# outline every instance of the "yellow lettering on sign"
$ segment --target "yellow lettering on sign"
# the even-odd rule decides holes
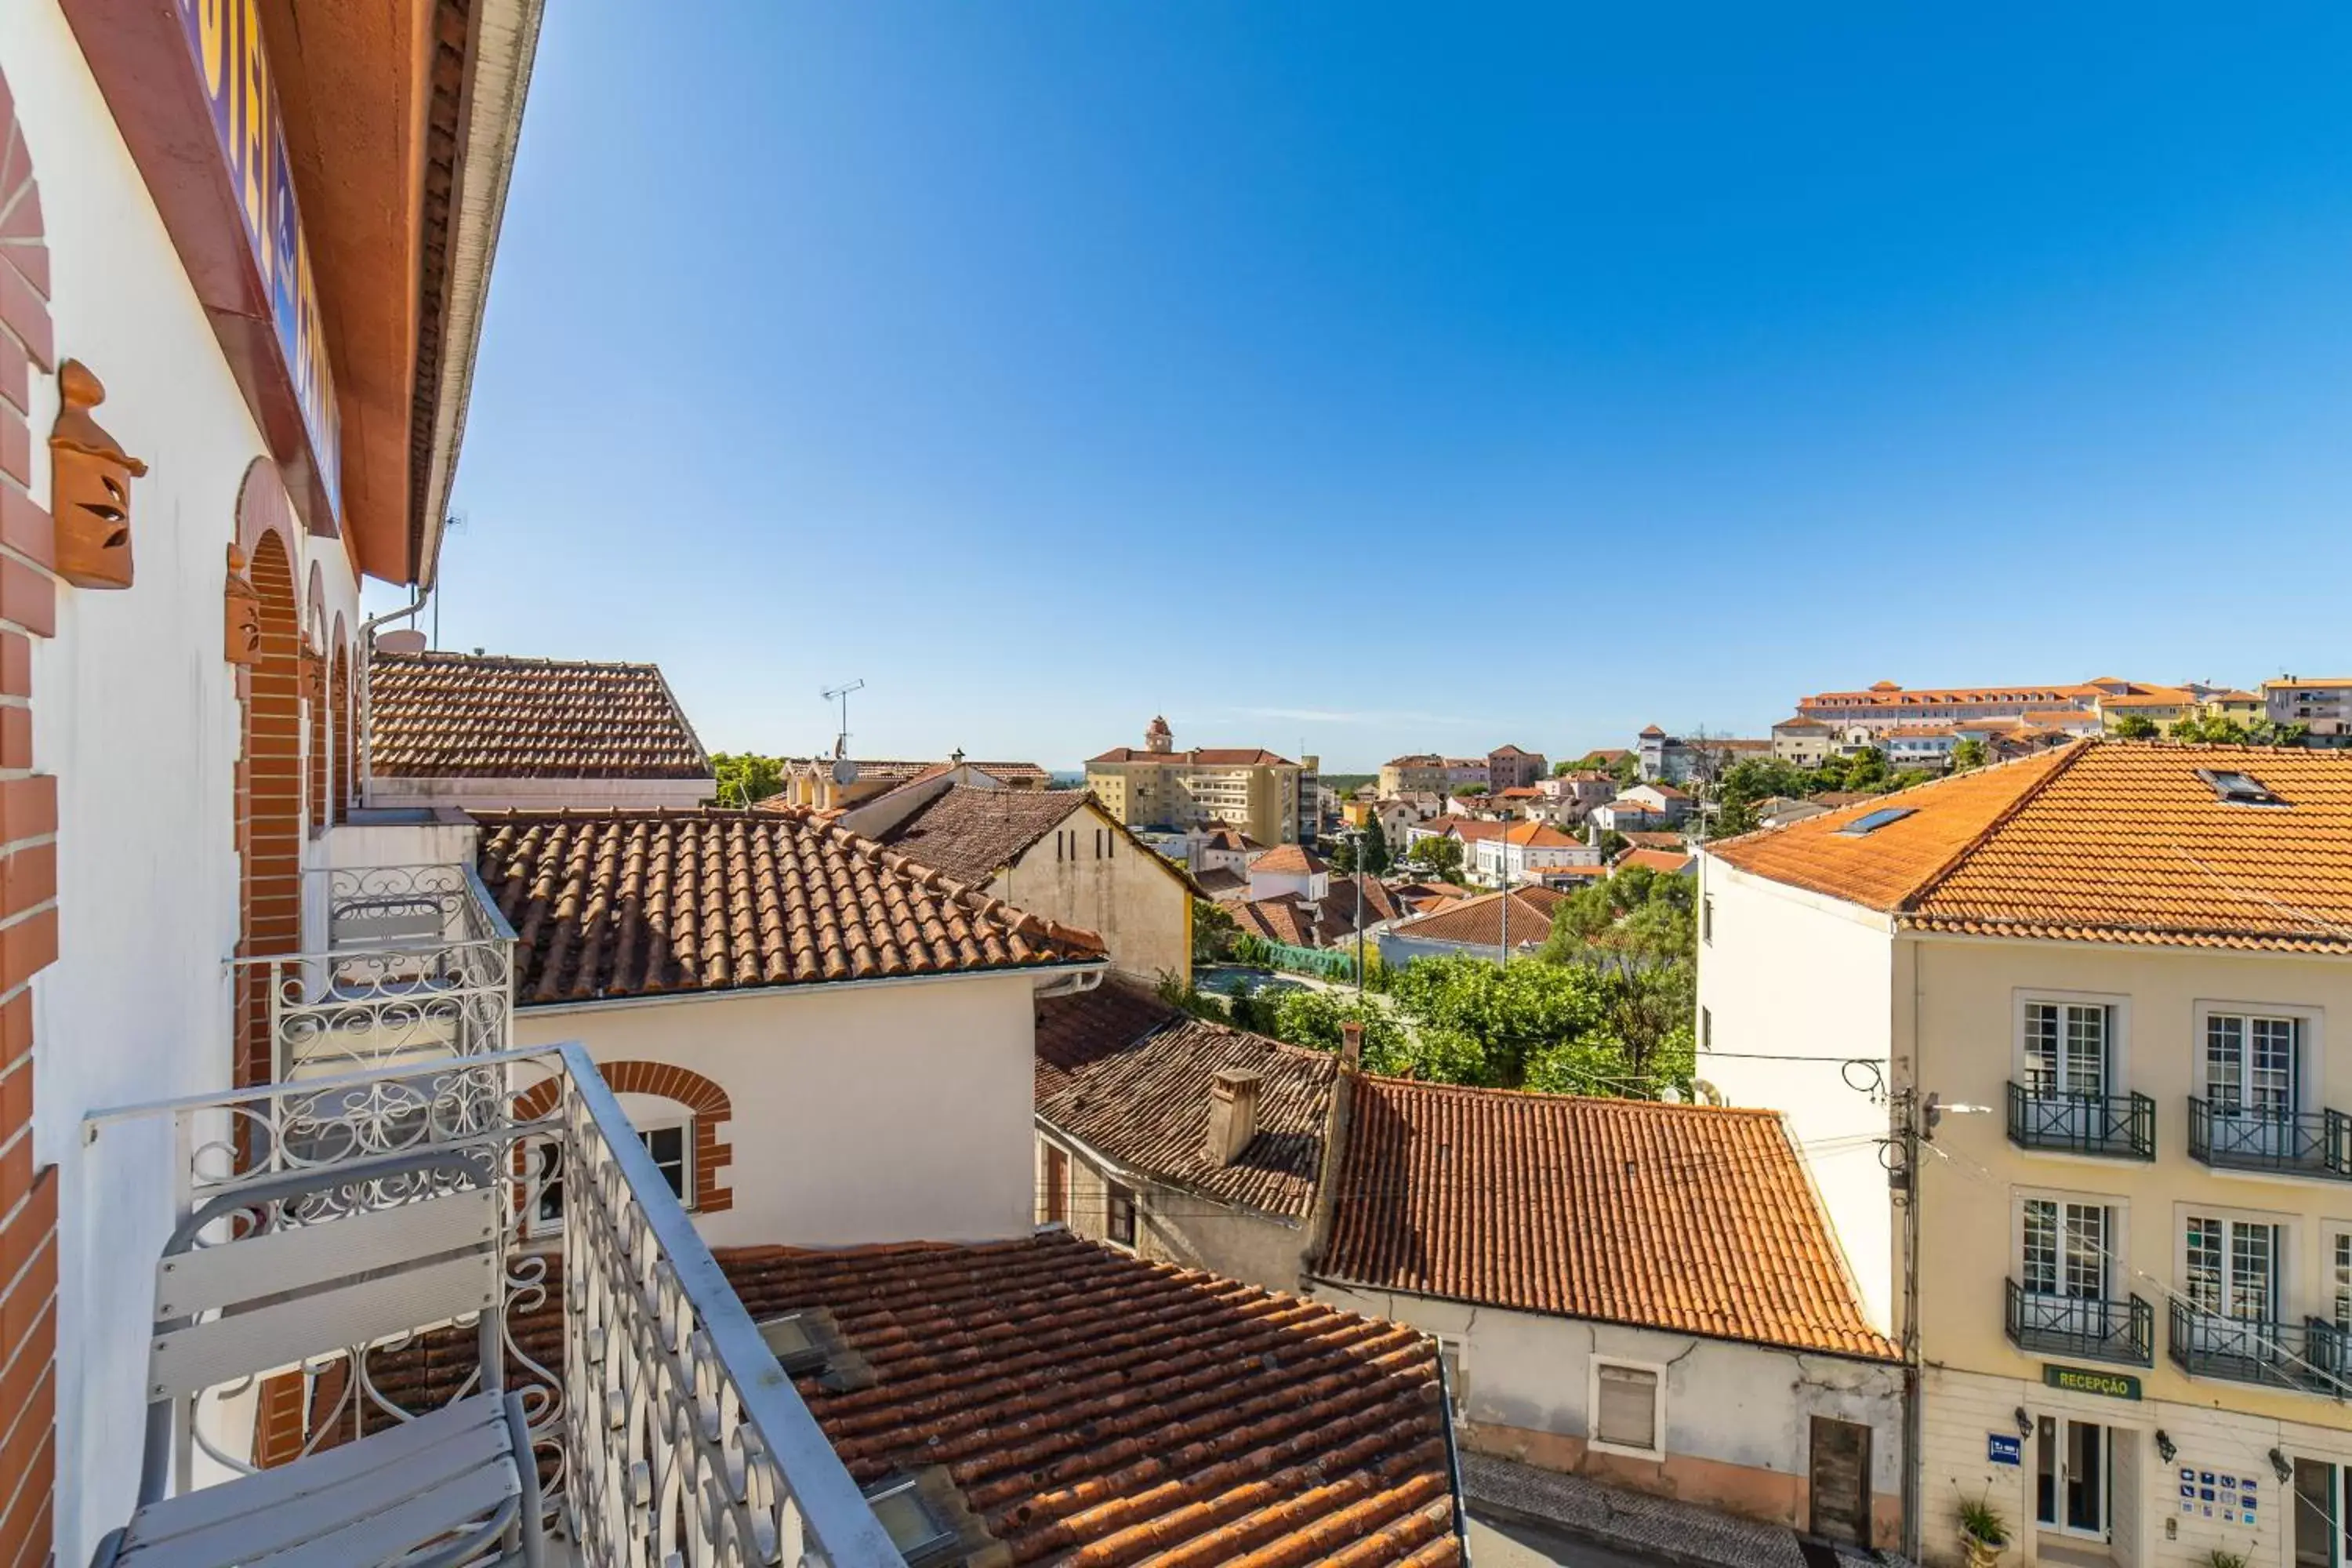
[[[201,62],[206,92],[210,97],[218,98],[222,91],[224,0],[196,0],[199,34],[201,41]]]
[[[268,68],[258,21],[252,0],[237,0],[245,110],[239,140],[243,195],[251,232],[265,237],[258,248],[265,289],[270,282],[272,247],[266,240],[270,232],[265,203],[268,159]]]

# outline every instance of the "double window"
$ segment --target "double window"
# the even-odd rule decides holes
[[[2252,1322],[2276,1321],[2284,1227],[2273,1223],[2192,1214],[2185,1219],[2183,1284],[2191,1307],[2212,1317]]]
[[[2021,1248],[2021,1286],[2030,1296],[2095,1302],[2106,1298],[2109,1269],[2110,1210],[2102,1204],[2048,1198],[2029,1198],[2023,1203]]]
[[[2114,1010],[2110,1005],[2034,1001],[2025,1004],[2023,1038],[2026,1088],[2036,1100],[2106,1097],[2111,1091],[2111,1048]]]

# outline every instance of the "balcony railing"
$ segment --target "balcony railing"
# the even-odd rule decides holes
[[[155,1144],[131,1124],[166,1120],[175,1142],[173,1225],[205,1207],[225,1240],[359,1222],[349,1235],[383,1268],[417,1262],[400,1252],[401,1208],[459,1185],[494,1187],[505,1262],[499,1319],[510,1389],[523,1394],[547,1530],[589,1568],[680,1562],[730,1568],[798,1563],[826,1568],[905,1568],[887,1533],[798,1395],[584,1050],[577,1046],[495,1053],[297,1081],[91,1116],[84,1128],[98,1161],[119,1141],[128,1171]],[[431,1342],[479,1332],[479,1317],[391,1325],[370,1343],[303,1357],[298,1311],[289,1331],[243,1365],[211,1367],[193,1398],[151,1408],[150,1419],[176,1422],[168,1496],[323,1451],[446,1407],[478,1385],[469,1352],[461,1373],[448,1373]],[[387,1156],[464,1175],[325,1182],[300,1205],[264,1199],[290,1173],[382,1170]],[[523,1323],[545,1317],[560,1290],[564,1350],[560,1374],[525,1354]]]
[[[2188,1373],[2342,1398],[2352,1397],[2352,1353],[2347,1353],[2347,1336],[2341,1328],[2314,1318],[2300,1324],[2242,1320],[2197,1310],[2178,1299],[2169,1306],[2168,1345],[2171,1359]]]
[[[2352,1117],[2333,1110],[2306,1112],[2273,1111],[2214,1101],[2193,1096],[2188,1100],[2190,1156],[2216,1169],[2268,1172],[2352,1181]]]
[[[232,960],[231,969],[240,1014],[265,1013],[274,1077],[279,1080],[500,1051],[510,1046],[514,934],[469,865],[440,864],[320,870],[305,878],[306,927],[325,932],[324,951]]]
[[[2124,1300],[2080,1299],[2027,1291],[2014,1279],[2006,1280],[2005,1329],[2010,1341],[2026,1352],[2145,1366],[2153,1363],[2153,1308],[2137,1294]]]
[[[2007,1131],[2011,1142],[2022,1148],[2058,1151],[2094,1155],[2153,1160],[2155,1153],[2155,1103],[2148,1096],[2138,1094],[2111,1097],[2035,1093],[2013,1080],[2007,1085]]]

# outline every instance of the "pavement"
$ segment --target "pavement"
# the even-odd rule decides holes
[[[1473,1556],[1479,1568],[1528,1568],[1546,1563],[1587,1568],[1902,1568],[1900,1555],[1809,1541],[1790,1528],[1760,1524],[1689,1504],[1604,1486],[1597,1482],[1478,1454],[1463,1454],[1460,1466],[1474,1525]],[[1495,1559],[1478,1553],[1479,1524],[1494,1544]]]

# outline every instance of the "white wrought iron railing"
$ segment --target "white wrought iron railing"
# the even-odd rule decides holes
[[[675,1563],[708,1567],[904,1568],[903,1559],[777,1362],[584,1049],[572,1046],[489,1053],[300,1080],[93,1114],[84,1125],[93,1158],[105,1158],[107,1135],[135,1122],[168,1120],[174,1139],[172,1226],[206,1208],[223,1237],[365,1220],[379,1236],[387,1212],[462,1185],[492,1187],[504,1232],[499,1331],[509,1389],[522,1393],[548,1525],[589,1568]],[[149,1418],[178,1421],[172,1490],[313,1454],[442,1408],[478,1386],[479,1316],[411,1325],[383,1337],[282,1364],[231,1368],[181,1408],[152,1407]],[[299,1205],[265,1199],[289,1173],[383,1169],[386,1159],[404,1163],[397,1177],[324,1183]]]
[[[305,874],[305,929],[324,932],[323,951],[232,959],[230,973],[242,1026],[267,1028],[273,1078],[281,1080],[505,1050],[510,1046],[515,936],[470,865],[431,864],[320,869]]]

